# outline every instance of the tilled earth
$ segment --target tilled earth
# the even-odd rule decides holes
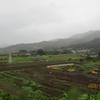
[[[63,72],[55,70],[43,68],[47,66],[47,64],[42,64],[41,67],[45,70],[40,70],[38,71],[39,68],[36,69],[31,66],[32,65],[28,66],[14,67],[10,67],[0,68],[1,73],[3,71],[7,71],[12,70],[12,73],[15,73],[15,76],[19,77],[20,73],[21,74],[23,75],[20,77],[25,77],[27,74],[28,78],[33,79],[37,82],[43,86],[41,87],[39,87],[35,85],[31,86],[34,90],[41,90],[45,93],[44,94],[51,97],[52,96],[59,96],[64,93],[67,93],[69,89],[73,87],[78,89],[80,92],[84,93],[88,93],[95,94],[95,93],[94,89],[88,88],[88,85],[91,84],[100,84],[100,77],[90,75],[86,74],[78,73],[73,73]],[[26,86],[30,86],[30,84],[29,83],[25,84],[22,84],[22,81],[17,79],[14,80],[15,84],[16,84],[21,87],[21,86],[25,85]],[[98,93],[100,90],[99,86],[98,88],[95,89]],[[35,65],[35,67],[38,67],[38,65]],[[17,70],[18,71],[13,71],[13,70]],[[13,77],[13,74],[12,75]]]
[[[92,89],[88,88],[88,85],[91,84],[100,84],[100,80],[99,82],[100,78],[98,77],[90,76],[85,74],[77,73],[73,74],[65,72],[55,71],[57,70],[46,69],[45,72],[45,76],[41,77],[40,77],[37,75],[34,76],[32,69],[30,71],[30,69],[28,70],[24,70],[23,72],[28,74],[31,76],[29,77],[34,77],[36,81],[43,85],[43,87],[38,87],[34,86],[33,88],[35,89],[39,89],[47,93],[52,95],[57,96],[63,93],[67,93],[70,88],[72,87],[77,88],[80,92],[87,93],[95,94],[94,89]],[[99,93],[100,89],[100,88],[96,88],[96,89]]]

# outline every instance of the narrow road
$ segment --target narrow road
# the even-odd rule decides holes
[[[12,63],[12,57],[10,52],[9,57],[9,63]]]

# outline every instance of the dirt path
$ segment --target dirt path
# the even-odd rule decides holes
[[[12,57],[10,52],[9,57],[9,63],[12,63]]]

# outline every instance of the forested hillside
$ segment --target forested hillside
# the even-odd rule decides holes
[[[95,49],[100,48],[100,38],[97,38],[93,40],[85,43],[82,43],[74,45],[68,46],[70,47],[80,49],[80,48],[83,49],[81,48],[86,49],[94,48]]]

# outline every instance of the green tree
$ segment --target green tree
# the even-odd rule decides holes
[[[85,60],[80,58],[79,61],[82,62]]]
[[[41,49],[38,49],[37,52],[40,56],[47,54]]]
[[[27,56],[25,55],[27,52],[27,50],[23,49],[21,50],[19,50],[18,54],[19,52],[19,56]]]
[[[19,53],[27,53],[27,50],[26,50],[22,49],[24,50],[19,50]]]
[[[84,58],[88,61],[92,61],[94,59],[92,57],[88,56]]]
[[[68,50],[63,50],[63,54],[68,54]]]
[[[69,58],[68,61],[71,61],[72,59],[73,58]]]
[[[34,51],[30,51],[30,52],[32,56],[36,56],[38,54],[36,50],[32,50]]]

